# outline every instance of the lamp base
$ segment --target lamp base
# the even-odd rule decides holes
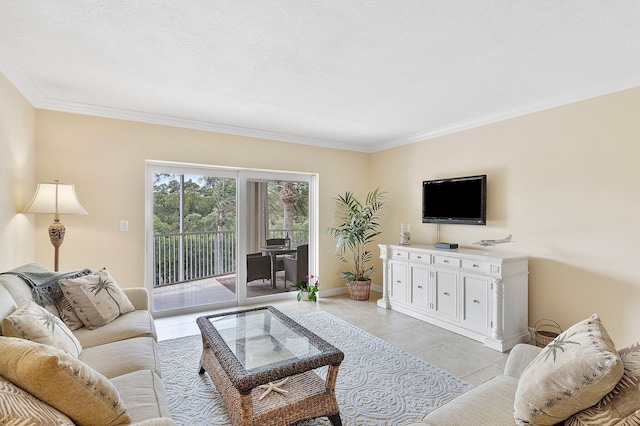
[[[49,226],[48,230],[51,244],[54,246],[54,271],[58,272],[59,268],[59,248],[62,244],[64,240],[65,232],[65,226],[57,219]]]

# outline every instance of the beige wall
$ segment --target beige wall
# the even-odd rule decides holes
[[[629,90],[369,155],[358,153],[48,111],[37,111],[34,124],[33,110],[7,81],[0,77],[0,155],[1,191],[0,224],[3,244],[0,250],[0,265],[5,269],[33,260],[33,238],[36,242],[35,261],[51,266],[53,251],[45,231],[52,219],[38,216],[35,238],[29,225],[34,219],[15,213],[29,201],[35,187],[33,176],[33,134],[36,130],[36,181],[56,179],[75,183],[80,200],[91,215],[63,217],[68,230],[61,252],[61,269],[109,266],[123,286],[142,286],[144,254],[144,162],[149,159],[320,173],[320,229],[334,223],[334,207],[331,197],[348,189],[361,194],[378,185],[387,190],[392,207],[387,212],[381,241],[397,243],[400,220],[411,222],[413,242],[435,242],[435,225],[420,224],[420,184],[425,179],[486,173],[489,177],[488,226],[443,226],[441,239],[467,246],[482,238],[499,238],[513,232],[515,242],[488,250],[521,252],[530,256],[529,324],[533,326],[539,318],[552,318],[565,327],[595,312],[600,314],[619,347],[638,339],[640,279],[636,265],[639,255],[640,228],[635,221],[640,215],[640,119],[640,87]],[[340,287],[340,265],[333,256],[334,242],[321,231],[320,266],[323,287]],[[119,219],[129,219],[131,232],[118,231]],[[379,271],[373,282],[381,283]]]
[[[334,215],[333,195],[349,190],[365,193],[368,187],[369,154],[360,153],[168,127],[49,111],[39,110],[37,114],[37,177],[40,182],[56,179],[75,184],[78,197],[90,216],[64,216],[62,220],[68,230],[60,254],[60,270],[67,270],[86,267],[97,268],[107,266],[123,287],[142,286],[144,275],[144,212],[145,160],[156,160],[277,170],[319,173],[320,229],[333,225]],[[334,241],[321,231],[319,248],[320,272],[323,288],[343,287],[339,273],[341,267],[334,257]],[[53,253],[46,231],[52,218],[37,217],[37,262],[51,266]],[[122,218],[129,220],[130,232],[119,232],[119,222]]]
[[[18,212],[24,209],[29,202],[35,190],[35,162],[34,158],[35,140],[35,110],[0,72],[0,243],[0,272],[10,269],[25,263],[33,262],[35,258],[35,247],[33,226],[34,222],[33,215],[25,215]]]
[[[530,256],[529,305],[529,322],[532,327],[538,319],[549,318],[558,321],[565,328],[595,312],[600,315],[618,346],[639,340],[640,310],[640,248],[640,166],[640,87],[621,92],[378,153],[371,155],[372,186],[379,185],[390,191],[392,207],[385,222],[384,237],[390,243],[398,243],[399,224],[403,219],[412,223],[412,242],[433,243],[436,239],[436,225],[420,223],[421,181],[429,179],[479,174],[488,174],[488,226],[447,225],[441,227],[441,240],[468,246],[482,238],[501,238],[514,233],[514,243],[488,248],[488,250],[520,252]]]

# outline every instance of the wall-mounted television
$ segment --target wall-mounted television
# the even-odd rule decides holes
[[[487,176],[483,175],[423,181],[422,200],[422,223],[453,224],[486,225],[486,188]]]

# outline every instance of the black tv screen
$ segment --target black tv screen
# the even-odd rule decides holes
[[[486,225],[486,175],[473,176],[452,178],[435,180],[423,181],[422,223]]]

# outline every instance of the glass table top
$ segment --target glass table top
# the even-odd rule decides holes
[[[248,373],[259,371],[263,369],[304,359],[323,353],[323,349],[317,345],[317,341],[306,336],[303,328],[281,318],[268,309],[260,309],[215,316],[211,316],[207,318],[229,349]]]

